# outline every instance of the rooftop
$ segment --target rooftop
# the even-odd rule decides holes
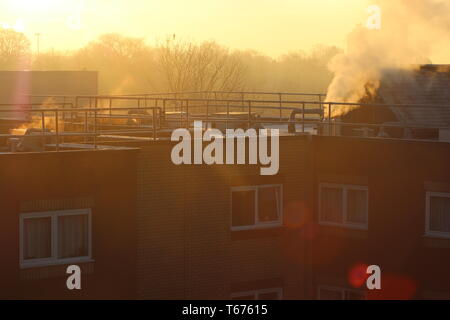
[[[126,141],[154,141],[169,140],[172,132],[176,128],[192,129],[194,120],[202,120],[205,128],[217,128],[223,132],[227,129],[267,128],[280,130],[280,135],[312,134],[317,135],[344,135],[363,136],[369,138],[424,139],[410,134],[411,130],[437,130],[438,135],[430,140],[450,141],[450,72],[431,72],[428,65],[417,71],[386,72],[378,92],[377,103],[343,103],[324,101],[325,94],[313,93],[233,92],[187,92],[133,95],[85,96],[29,96],[31,104],[11,105],[0,105],[0,151],[7,152],[88,149],[109,149],[108,144]],[[388,108],[396,115],[397,121],[350,121],[328,116],[336,110],[350,107],[373,112]],[[401,130],[399,135],[389,135],[387,129]],[[350,134],[341,129],[351,127]],[[443,67],[432,66],[440,70],[447,70]]]

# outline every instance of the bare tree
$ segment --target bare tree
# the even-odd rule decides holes
[[[118,34],[105,34],[78,51],[73,56],[73,65],[75,69],[83,69],[98,70],[100,74],[101,92],[106,93],[120,94],[125,93],[132,93],[136,90],[140,90],[147,91],[149,86],[148,73],[148,66],[152,64],[152,50],[146,45],[144,40],[140,38],[125,37]]]
[[[60,52],[52,49],[46,52],[42,52],[34,58],[32,66],[33,70],[66,70],[71,68],[71,64],[72,52]]]
[[[332,78],[332,74],[327,67],[330,60],[340,50],[334,47],[320,46],[309,52],[291,52],[276,59],[255,51],[232,51],[214,42],[196,43],[171,39],[156,47],[148,46],[143,39],[126,37],[118,34],[105,34],[78,50],[64,52],[52,51],[42,52],[35,60],[32,67],[36,70],[98,70],[100,77],[100,94],[119,94],[175,92],[198,92],[225,91],[238,93],[226,95],[216,95],[220,98],[231,97],[237,100],[243,98],[241,91],[305,92],[325,92]],[[206,93],[195,97],[212,97]],[[0,55],[0,67],[4,65]]]
[[[28,69],[29,60],[30,56],[30,43],[24,34],[15,31],[10,29],[0,29],[0,69],[9,69],[13,70],[18,69]]]
[[[229,52],[229,50],[220,46],[214,42],[205,42],[201,44],[171,40],[169,40],[164,45],[159,46],[159,57],[158,62],[162,76],[166,80],[167,84],[168,90],[172,92],[186,92],[191,91],[195,92],[228,91],[233,91],[242,90],[243,86],[243,66],[238,56]]]
[[[97,40],[90,43],[84,48],[80,50],[80,54],[94,54],[101,58],[105,58],[109,60],[114,59],[134,59],[145,53],[147,47],[143,39],[139,38],[127,37],[114,33],[101,35]]]

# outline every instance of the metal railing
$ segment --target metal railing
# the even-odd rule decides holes
[[[249,128],[262,124],[287,125],[291,133],[297,133],[296,125],[301,126],[301,133],[305,133],[305,129],[309,127],[315,128],[315,134],[330,135],[339,135],[342,128],[363,128],[377,130],[393,128],[404,129],[421,129],[450,130],[449,125],[429,125],[412,121],[407,121],[392,123],[379,123],[368,121],[363,123],[339,121],[337,116],[344,110],[359,108],[397,108],[402,110],[425,109],[443,109],[450,110],[450,105],[437,105],[367,104],[301,100],[274,100],[258,99],[254,100],[201,98],[178,98],[155,96],[95,96],[71,96],[72,102],[54,102],[43,107],[36,103],[21,106],[21,108],[0,108],[0,119],[5,112],[25,113],[29,115],[38,115],[41,125],[42,134],[32,134],[37,137],[49,137],[55,140],[56,151],[60,150],[60,142],[69,137],[80,137],[85,144],[91,144],[97,149],[99,136],[145,136],[150,140],[156,141],[164,130],[170,131],[176,127],[192,128],[193,121],[197,120],[224,125],[225,129],[244,124]],[[0,134],[0,138],[20,138],[24,135]],[[52,121],[52,132],[46,132],[48,119]],[[69,97],[64,95],[64,100],[68,101]],[[73,131],[66,130],[69,126]],[[56,107],[49,109],[49,105]],[[119,106],[124,103],[128,106]]]
[[[161,117],[161,109],[157,107],[144,107],[141,109],[151,111],[151,115],[146,116],[144,115],[123,116],[127,119],[152,119],[152,127],[139,130],[102,130],[99,121],[100,116],[111,109],[105,108],[35,108],[30,104],[24,109],[11,108],[7,109],[0,109],[0,118],[2,118],[1,114],[7,112],[24,113],[31,116],[33,125],[22,126],[11,131],[23,130],[25,134],[16,134],[12,133],[6,134],[0,134],[0,138],[19,138],[36,137],[54,139],[56,151],[59,151],[61,140],[67,137],[84,137],[84,143],[92,143],[95,150],[98,147],[97,138],[102,135],[109,134],[149,134],[152,140],[157,140],[158,121]],[[82,131],[66,131],[64,128],[68,125],[72,125],[76,124],[76,120],[82,120]],[[41,133],[34,132],[29,136],[26,135],[26,129],[38,129]],[[117,108],[116,111],[128,111],[128,108]],[[64,113],[70,113],[72,117],[65,117]],[[92,138],[92,141],[87,141],[87,138]],[[48,120],[52,122],[50,126]],[[33,118],[37,114],[39,115]]]
[[[155,98],[170,100],[203,99],[224,100],[249,101],[260,101],[265,100],[276,101],[281,106],[291,100],[312,101],[316,101],[320,103],[325,99],[326,94],[320,93],[285,92],[272,92],[250,91],[193,91],[189,92],[176,92],[154,93],[131,94],[123,95],[97,95],[93,96],[87,95],[27,95],[32,100],[52,99],[63,102],[71,101],[77,108],[82,104],[91,107],[95,104],[94,97],[101,97],[121,100],[126,99],[132,99],[138,102],[138,106],[147,106],[148,101]]]

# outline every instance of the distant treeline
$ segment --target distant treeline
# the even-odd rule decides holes
[[[149,46],[143,39],[127,37],[117,34],[106,34],[77,50],[63,52],[52,50],[32,54],[29,40],[23,34],[10,30],[0,30],[0,70],[95,70],[100,72],[100,94],[112,94],[185,91],[259,91],[282,92],[305,92],[324,93],[333,77],[327,66],[331,58],[340,52],[337,47],[318,46],[308,54],[302,51],[290,52],[276,59],[251,50],[231,50],[212,41],[197,43],[175,39],[174,35],[156,46]]]

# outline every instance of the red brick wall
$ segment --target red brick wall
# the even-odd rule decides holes
[[[229,298],[232,288],[246,282],[262,282],[276,278],[282,279],[285,298],[304,297],[308,268],[305,243],[298,229],[306,223],[304,217],[309,214],[307,200],[307,184],[311,182],[308,151],[309,141],[307,137],[281,137],[280,170],[276,177],[260,177],[259,166],[233,165],[172,165],[170,153],[174,143],[162,142],[143,145],[139,161],[138,208],[138,293],[141,298],[161,299],[165,298],[220,299]],[[230,187],[237,184],[244,185],[273,180],[277,179],[284,184],[284,227],[276,230],[230,232]]]
[[[0,242],[7,245],[0,246],[0,254],[2,258],[0,266],[0,298],[135,298],[136,242],[136,150],[118,150],[116,151],[82,151],[51,153],[19,154],[8,154],[0,155],[0,201],[1,205],[0,224]],[[35,268],[22,271],[19,266],[19,212],[31,212],[80,208],[92,207],[93,263],[82,264],[82,291],[68,291],[65,284],[67,277],[64,266]]]
[[[441,142],[405,141],[336,137],[318,137],[314,138],[315,176],[315,191],[319,182],[339,182],[352,184],[352,180],[358,180],[369,187],[369,231],[356,231],[343,228],[321,228],[313,244],[315,273],[317,282],[324,282],[318,278],[333,278],[337,281],[343,281],[348,284],[347,278],[350,267],[359,262],[379,265],[388,278],[392,276],[413,283],[415,297],[423,297],[424,291],[441,292],[450,292],[450,277],[448,271],[450,267],[450,240],[424,239],[425,227],[425,192],[433,186],[446,192],[450,191],[450,144]],[[391,298],[393,294],[400,298],[402,289],[397,292],[385,292],[386,296]],[[448,190],[442,190],[445,185]],[[315,204],[318,201],[316,193]]]

